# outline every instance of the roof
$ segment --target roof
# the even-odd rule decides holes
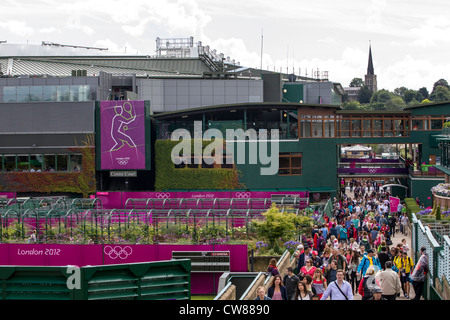
[[[353,145],[355,146],[347,147],[342,148],[342,150],[349,151],[369,151],[373,149],[371,147],[367,147],[359,145]]]
[[[40,75],[63,76],[70,76],[73,70],[86,70],[88,76],[98,75],[102,71],[115,75],[134,74],[138,77],[201,77],[206,67],[197,59],[186,59],[182,61],[181,59],[156,59],[149,61],[143,58],[130,59],[104,58],[81,58],[75,59],[71,58],[21,57],[19,58],[6,58],[0,59],[1,71],[6,75],[16,76],[19,75]]]
[[[425,108],[434,106],[441,105],[450,104],[450,101],[439,101],[441,102],[436,102],[422,103],[405,107],[404,110],[413,109],[421,108]]]
[[[341,107],[338,105],[312,104],[306,103],[297,103],[275,102],[250,102],[248,103],[229,104],[209,106],[196,108],[179,110],[175,111],[154,114],[153,117],[159,119],[166,119],[175,117],[179,117],[184,115],[226,111],[227,110],[252,109],[256,109],[260,110],[263,109],[296,110],[302,107],[321,107],[338,109]]]

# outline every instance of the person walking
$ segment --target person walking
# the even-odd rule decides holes
[[[300,280],[297,275],[296,276],[293,272],[293,268],[289,266],[286,270],[286,274],[283,278],[283,282],[286,288],[288,300],[289,299],[293,298],[292,297],[295,293],[297,286],[297,285]]]
[[[385,270],[378,272],[375,277],[379,281],[382,291],[382,295],[385,299],[390,300],[396,300],[396,297],[400,294],[401,288],[401,283],[399,275],[394,271],[392,269],[393,265],[392,261],[386,261],[385,266]]]
[[[367,255],[363,256],[363,257],[358,267],[357,272],[362,274],[361,275],[364,277],[369,267],[372,266],[375,268],[378,267],[378,270],[375,270],[376,272],[381,269],[381,267],[379,259],[375,256],[374,257],[374,252],[371,248],[367,251]]]
[[[426,276],[429,270],[428,261],[428,256],[426,252],[426,248],[422,246],[421,251],[421,255],[411,275],[411,279],[413,284],[413,286],[415,293],[415,297],[411,300],[420,300],[421,297],[423,293],[423,288],[426,278]]]
[[[265,290],[264,286],[259,286],[257,289],[257,298],[256,296],[255,300],[271,300],[271,298],[270,298],[265,294]]]
[[[312,292],[307,290],[307,287],[305,283],[301,281],[297,284],[297,287],[295,293],[292,298],[292,300],[312,300],[313,295],[314,296]]]
[[[327,283],[326,279],[323,275],[323,273],[321,269],[316,269],[314,274],[312,286],[315,288],[316,293],[319,298],[319,300],[322,296],[327,287]]]
[[[344,270],[339,269],[336,274],[337,279],[328,285],[327,289],[324,292],[320,300],[325,300],[329,298],[332,300],[353,300],[354,298],[351,286],[348,282],[344,280]]]
[[[403,251],[400,255],[394,258],[394,262],[396,266],[399,271],[399,273],[403,291],[406,298],[409,298],[410,284],[410,273],[414,266],[412,259],[408,256],[407,255],[405,251]]]
[[[283,284],[281,276],[279,274],[274,276],[273,275],[272,283],[270,287],[268,289],[268,297],[272,299],[273,300],[288,300],[286,287]]]
[[[304,250],[299,256],[298,258],[297,273],[299,275],[302,268],[302,267],[306,265],[306,261],[310,258],[311,258],[310,247],[305,245]]]
[[[267,273],[271,274],[273,276],[278,275],[280,274],[277,268],[277,260],[274,258],[272,258],[269,263],[269,265],[267,269]]]
[[[365,274],[360,282],[358,289],[358,293],[362,296],[362,300],[367,300],[371,298],[372,296],[372,287],[375,285],[380,285],[375,277],[375,273],[373,265],[370,265],[367,270]]]

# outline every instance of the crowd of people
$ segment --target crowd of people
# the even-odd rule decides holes
[[[410,299],[411,285],[413,285],[415,301],[421,298],[425,276],[428,271],[428,256],[425,248],[421,248],[421,256],[418,262],[414,264],[406,238],[395,244],[392,240],[396,233],[400,233],[406,237],[408,230],[408,219],[404,206],[400,203],[396,210],[392,210],[389,199],[389,193],[372,180],[352,180],[349,184],[349,189],[333,201],[332,217],[324,216],[325,223],[315,226],[304,243],[299,245],[294,253],[297,263],[297,268],[288,267],[283,278],[275,267],[276,261],[272,261],[268,271],[272,272],[272,282],[267,292],[263,292],[265,287],[258,288],[258,299],[285,300],[353,300],[355,295],[359,294],[362,300],[394,300],[402,294],[406,299]]]

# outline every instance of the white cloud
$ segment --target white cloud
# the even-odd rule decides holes
[[[56,33],[61,34],[61,30],[54,27],[50,27],[46,28],[43,28],[39,30],[39,33],[48,34],[52,34]]]
[[[129,42],[126,42],[122,45],[120,45],[108,38],[109,39],[97,40],[94,44],[95,47],[107,48],[109,53],[114,54],[143,54],[139,50],[131,46]]]
[[[413,46],[418,46],[426,48],[430,46],[434,46],[443,42],[449,42],[450,24],[450,19],[445,16],[440,15],[435,17],[427,19],[425,22],[418,27],[411,29],[411,35],[415,40],[410,44]]]
[[[407,55],[403,60],[394,63],[394,64],[381,68],[378,76],[378,89],[385,88],[392,91],[396,88],[403,86],[412,89],[417,90],[422,87],[427,87],[429,91],[432,89],[434,82],[442,78],[447,78],[450,73],[450,63],[448,62],[435,63],[422,59],[414,59],[411,55]]]
[[[32,27],[28,26],[26,22],[17,20],[8,20],[6,21],[0,22],[0,28],[5,29],[10,33],[24,37],[28,36],[33,35],[35,31]]]

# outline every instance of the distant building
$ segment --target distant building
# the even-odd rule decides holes
[[[369,46],[369,57],[368,64],[367,73],[365,76],[365,84],[369,89],[372,92],[376,92],[377,90],[377,77],[375,73],[374,74],[374,69],[372,57],[371,46]]]
[[[344,90],[347,95],[347,101],[351,101],[356,100],[357,102],[358,98],[358,94],[360,90],[361,87],[344,87]]]

